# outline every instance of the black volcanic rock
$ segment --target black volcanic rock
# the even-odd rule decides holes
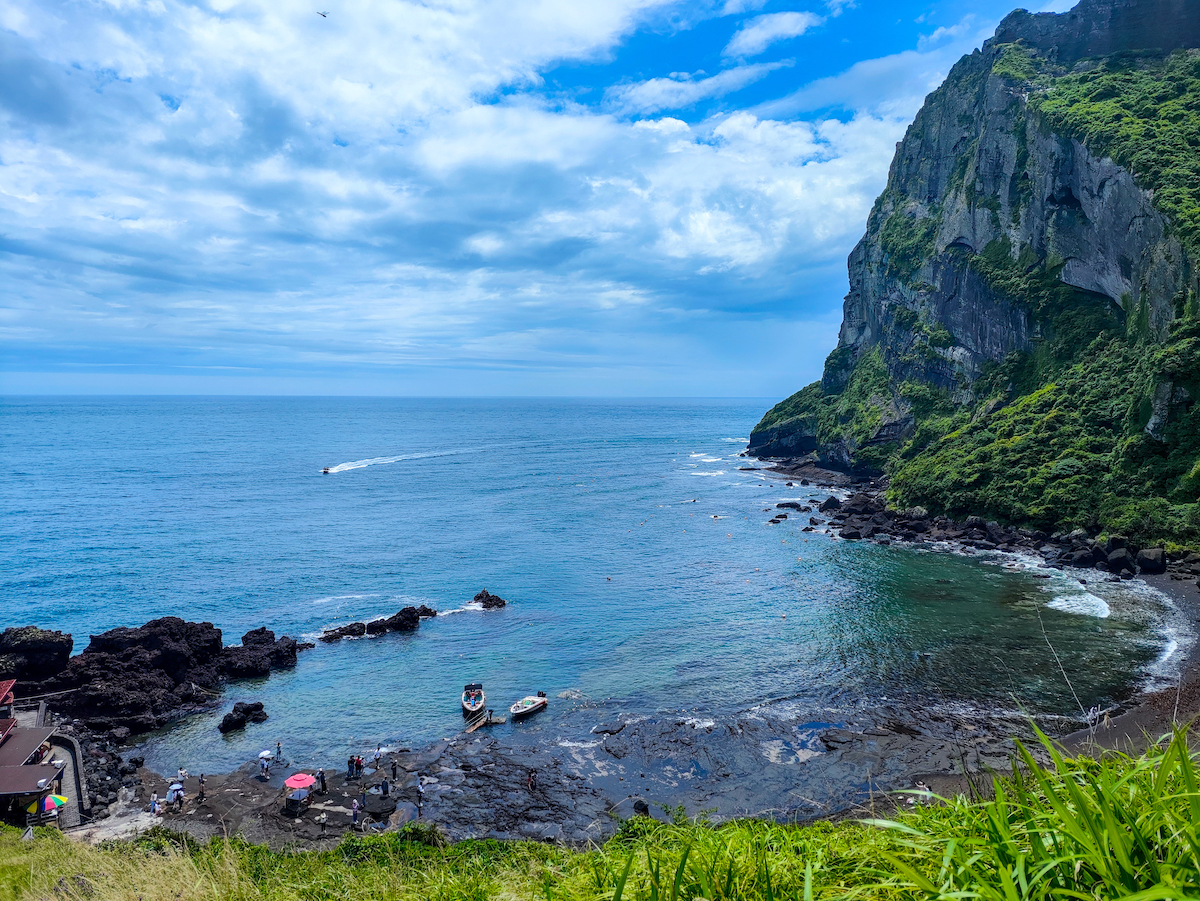
[[[56,702],[56,710],[81,720],[87,727],[99,731],[119,729],[141,732],[157,728],[189,711],[209,704],[226,679],[268,675],[272,668],[295,665],[298,645],[290,636],[277,639],[269,629],[257,629],[245,634],[242,647],[224,647],[221,630],[206,622],[189,622],[177,617],[164,617],[135,628],[120,627],[91,637],[89,645],[52,676],[30,686],[46,692],[65,692]],[[65,644],[60,638],[58,655]]]
[[[1166,562],[1164,548],[1141,549],[1136,555],[1136,564],[1140,573],[1147,574],[1159,574],[1166,571]]]
[[[484,588],[473,599],[475,603],[480,603],[485,610],[503,608],[507,602],[503,599],[495,595],[491,594]]]
[[[242,678],[268,675],[272,669],[295,667],[297,660],[298,642],[287,636],[276,639],[273,631],[262,627],[243,634],[241,647],[229,647],[223,649],[220,662],[222,672],[232,678]]]
[[[73,636],[62,632],[47,630],[32,626],[7,628],[0,636],[0,678],[11,678],[30,681],[40,681],[55,675],[65,669],[73,647]]]
[[[225,714],[217,729],[222,733],[243,729],[247,724],[263,722],[269,718],[262,702],[237,702],[230,713]]]
[[[325,631],[320,637],[321,642],[333,642],[350,637],[374,636],[394,632],[415,631],[418,627],[421,616],[436,616],[436,611],[423,605],[419,608],[408,606],[389,617],[373,620],[367,623],[357,622]]]

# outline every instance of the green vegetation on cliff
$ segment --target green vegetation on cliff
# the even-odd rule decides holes
[[[815,899],[981,899],[1007,901],[1059,898],[1149,900],[1200,897],[1200,794],[1197,790],[1197,763],[1182,731],[1144,756],[1064,759],[1045,744],[1046,767],[1024,751],[1013,777],[994,780],[994,800],[971,802],[961,797],[898,814],[890,821],[822,823],[802,827],[746,820],[715,827],[678,818],[669,825],[642,816],[625,822],[617,836],[601,847],[578,851],[530,842],[468,841],[446,847],[431,829],[420,827],[386,835],[347,838],[331,851],[276,852],[235,839],[204,844],[156,829],[137,840],[90,847],[45,829],[30,843],[15,829],[0,830],[0,899],[89,899],[93,901],[350,901],[370,899],[437,901],[463,899],[662,901],[811,901]]]
[[[851,347],[838,348],[827,361],[824,385],[811,385],[771,411],[760,426],[792,417],[815,435],[821,447],[848,446],[858,469],[891,475],[890,501],[899,507],[920,506],[957,517],[975,514],[1050,531],[1080,527],[1127,534],[1142,543],[1200,544],[1200,305],[1193,287],[1173,298],[1175,322],[1152,326],[1145,284],[1138,304],[1122,297],[1125,309],[1104,296],[1069,286],[1061,280],[1062,258],[1039,259],[1029,246],[1014,247],[1002,236],[975,254],[965,246],[946,249],[942,258],[970,268],[995,298],[1026,312],[1034,348],[987,366],[973,384],[960,375],[957,392],[944,376],[945,328],[920,324],[914,311],[892,304],[884,307],[890,343],[910,333],[913,341],[883,357],[875,346],[853,362]],[[1118,54],[1066,75],[1019,44],[999,45],[990,73],[1030,87],[1029,108],[1041,130],[1079,140],[1096,156],[1108,156],[1131,171],[1169,221],[1189,257],[1173,261],[1194,286],[1200,253],[1200,50],[1178,51],[1166,58],[1146,53]],[[893,277],[906,285],[933,255],[933,218],[918,221],[896,211],[879,228],[877,238]],[[949,191],[961,191],[973,207],[996,210],[964,180],[974,148],[972,144],[951,175]],[[874,433],[882,412],[900,403],[912,416],[902,438]],[[1015,224],[1030,183],[1015,176],[1007,189]],[[1018,170],[1028,162],[1023,115],[1015,126]],[[930,383],[913,380],[923,370]],[[951,403],[951,393],[969,402]]]
[[[1173,220],[1183,244],[1200,259],[1200,51],[1178,51],[1166,59],[1130,54],[1107,59],[1092,71],[1058,78],[1047,93],[1031,98],[1031,106],[1041,113],[1048,129],[1068,137],[1075,137],[1096,154],[1108,156],[1130,170],[1142,186],[1154,191],[1154,205]]]

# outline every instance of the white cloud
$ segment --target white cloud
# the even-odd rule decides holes
[[[753,111],[763,118],[785,118],[832,108],[869,112],[884,117],[910,119],[920,107],[926,96],[941,84],[950,68],[963,54],[968,53],[993,32],[994,24],[985,28],[972,24],[968,17],[951,29],[942,29],[937,43],[926,41],[926,49],[906,51],[888,56],[860,61],[841,73],[813,81],[784,97],[758,105]]]
[[[844,256],[859,235],[905,121],[896,110],[945,63],[949,49],[867,63],[792,95],[777,110],[723,112],[691,124],[669,113],[740,90],[788,62],[748,65],[614,86],[599,106],[585,107],[541,88],[542,74],[561,60],[602,61],[646,16],[658,15],[652,0],[623,0],[586,6],[515,0],[502,6],[469,0],[427,4],[372,0],[320,17],[296,0],[254,0],[214,7],[174,0],[114,5],[0,0],[0,73],[9,88],[0,94],[0,329],[14,356],[53,369],[266,373],[329,371],[414,372],[446,367],[527,375],[494,384],[529,391],[537,372],[586,372],[606,386],[676,365],[686,372],[745,321],[802,319],[835,305],[844,289]],[[847,121],[783,121],[798,112],[836,103],[858,111]],[[405,381],[410,390],[471,390],[470,374],[461,382]],[[756,359],[747,325],[746,360]]]
[[[918,42],[918,50],[923,51],[949,40],[960,39],[973,32],[973,15],[968,15],[953,26],[940,26],[928,35],[922,35]]]
[[[813,13],[792,11],[764,15],[753,18],[735,34],[723,51],[723,55],[731,57],[747,57],[761,54],[772,44],[802,35],[811,28],[822,23],[823,18]]]
[[[664,110],[684,109],[701,101],[729,94],[763,78],[774,70],[792,65],[790,61],[740,66],[723,71],[711,77],[695,79],[691,74],[667,78],[656,78],[632,84],[614,86],[606,92],[606,100],[611,107],[623,114],[648,114]]]

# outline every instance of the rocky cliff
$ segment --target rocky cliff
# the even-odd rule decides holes
[[[886,188],[869,215],[866,233],[848,259],[849,282],[838,346],[828,358],[822,379],[773,408],[751,434],[750,452],[762,457],[810,457],[826,466],[851,471],[899,475],[947,437],[1056,382],[1103,340],[1163,347],[1178,339],[1181,325],[1195,314],[1197,235],[1190,229],[1200,191],[1200,53],[1185,48],[1200,47],[1200,4],[1192,0],[1084,0],[1068,14],[1011,13],[981,50],[961,59],[915,117],[892,161]],[[1190,372],[1130,378],[1143,395],[1119,400],[1138,409],[1132,431],[1163,438],[1165,427],[1190,411]]]

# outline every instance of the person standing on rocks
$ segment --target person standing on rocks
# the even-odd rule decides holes
[[[326,775],[323,768],[318,768],[317,776],[320,788],[320,792],[322,795],[327,794],[327,790]]]
[[[359,820],[360,805],[356,798],[352,803],[351,811],[352,813],[352,825],[357,827]]]
[[[282,752],[281,741],[277,740],[276,747],[276,759],[282,761]]]
[[[376,752],[375,750],[374,755],[374,765],[377,772],[381,765],[381,760],[382,756],[381,745],[377,744]]]
[[[355,762],[353,756],[348,758],[347,765],[347,772],[346,776],[347,780],[354,778],[354,774]]]
[[[395,782],[397,780],[398,772],[398,767],[396,761],[393,759],[391,762],[391,774],[392,782]]]
[[[390,786],[386,775],[381,782],[381,793],[384,798],[388,798],[390,790]]]
[[[417,789],[417,813],[418,819],[422,817],[423,800],[425,791],[419,775],[418,774],[416,787]]]
[[[197,797],[197,804],[204,803],[206,799],[206,792],[205,788],[206,784],[206,778],[204,773],[201,773],[198,780],[198,785],[199,785]]]

